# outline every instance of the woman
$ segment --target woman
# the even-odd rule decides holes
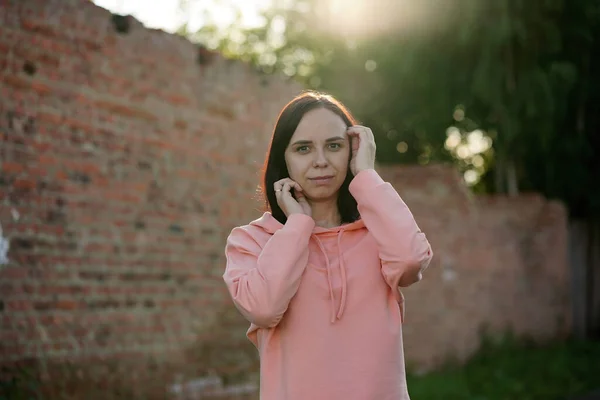
[[[343,105],[331,97],[314,93],[304,93],[287,104],[280,114],[274,130],[265,166],[263,188],[269,210],[260,219],[232,230],[225,249],[227,262],[224,278],[235,305],[251,324],[246,336],[258,348],[260,356],[260,398],[264,400],[409,400],[406,384],[401,325],[403,321],[403,298],[399,289],[419,281],[432,256],[430,245],[405,204],[391,185],[383,181],[374,169],[375,143],[371,129],[358,125]]]

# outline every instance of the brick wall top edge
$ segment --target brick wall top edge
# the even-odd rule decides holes
[[[8,4],[2,29],[24,32],[30,35],[44,36],[47,40],[74,41],[89,49],[102,53],[108,51],[108,58],[118,54],[128,57],[145,57],[161,55],[162,60],[156,58],[156,63],[165,68],[172,64],[178,66],[196,63],[199,70],[214,67],[223,68],[226,64],[233,73],[241,73],[256,76],[268,86],[290,85],[289,78],[282,74],[264,75],[256,71],[250,64],[237,60],[226,59],[220,53],[204,49],[199,45],[182,36],[154,28],[147,27],[135,17],[128,15],[129,30],[125,33],[118,33],[112,21],[112,12],[97,5],[88,0],[71,0],[57,1],[53,0],[32,6],[16,2]],[[198,64],[199,52],[203,54],[205,65]],[[300,85],[295,85],[294,95],[302,90]]]

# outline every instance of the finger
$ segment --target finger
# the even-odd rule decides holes
[[[295,189],[295,195],[297,199],[297,200],[304,199],[305,197],[303,192],[301,188],[299,190],[296,186]]]
[[[347,133],[351,142],[351,147],[353,155],[358,149],[359,148],[361,139],[358,132],[354,130],[349,130],[353,127],[349,127]]]
[[[353,126],[348,129],[352,129],[350,134],[354,136],[357,140],[355,141],[358,142],[356,148],[353,142],[353,149],[356,150],[362,145],[370,147],[375,147],[375,141],[374,136],[370,128],[365,127],[361,126]]]
[[[359,134],[360,131],[364,129],[365,128],[359,125],[354,125],[347,128],[347,132],[350,134],[356,135]]]
[[[284,184],[283,180],[279,180],[281,181],[277,181],[274,185],[275,194],[276,196],[280,196],[282,193],[283,188]]]
[[[361,128],[357,126],[351,126],[347,128],[347,134],[350,136],[355,137],[359,136],[360,132],[361,132]]]
[[[283,185],[281,193],[285,195],[286,194],[290,194],[290,188],[291,190],[290,184],[289,182],[285,182]]]
[[[308,201],[305,196],[300,196],[297,198],[297,202],[300,204],[307,204],[307,205],[309,204]]]
[[[358,125],[356,125],[348,128],[348,133],[354,136],[358,136],[360,139],[364,139],[364,140],[368,139],[370,131],[370,129],[366,127]]]
[[[291,182],[291,179],[289,178],[284,178],[282,179],[281,179],[276,182],[275,181],[275,185],[278,185],[281,189],[286,182]]]
[[[301,190],[302,190],[301,186],[290,178],[284,178],[286,179],[282,180],[282,186],[287,183],[290,187],[290,190],[294,188],[298,188]]]
[[[296,196],[297,200],[305,198],[304,192],[302,187],[300,185],[296,183],[293,188],[294,189],[294,193]]]

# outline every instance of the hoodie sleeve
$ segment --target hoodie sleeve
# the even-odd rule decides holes
[[[248,231],[242,227],[234,228],[228,238],[225,251],[226,259],[226,269],[223,277],[235,305],[245,318],[258,327],[269,328],[276,326],[287,309],[290,301],[295,294],[308,261],[308,242],[315,224],[313,219],[305,215],[293,214],[287,220],[286,224],[270,238],[263,248],[256,242]]]
[[[376,241],[382,265],[382,273],[386,281],[391,288],[396,290],[400,287],[406,287],[421,280],[423,271],[428,267],[433,255],[429,242],[419,228],[410,210],[390,183],[383,181],[375,170],[365,170],[358,173],[351,182],[349,190],[356,200],[358,205],[358,209],[367,228]]]

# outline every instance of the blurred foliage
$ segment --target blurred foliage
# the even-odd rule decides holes
[[[507,336],[500,342],[485,341],[479,352],[463,367],[449,366],[437,372],[421,376],[408,373],[407,380],[411,397],[422,400],[454,399],[471,400],[563,400],[575,398],[598,389],[599,385],[598,374],[600,370],[600,342],[582,342],[572,341],[542,346],[538,346]]]
[[[265,72],[282,72],[304,83],[306,87],[332,93],[350,107],[363,124],[370,126],[376,135],[379,163],[406,163],[453,162],[464,172],[469,171],[475,191],[514,194],[520,191],[535,191],[565,201],[574,217],[600,216],[600,186],[594,184],[594,175],[600,171],[600,159],[594,156],[600,149],[600,141],[594,133],[600,128],[599,91],[600,77],[591,73],[600,63],[600,3],[596,0],[449,0],[442,2],[431,0],[326,0],[273,0],[273,6],[264,12],[265,25],[258,28],[245,29],[237,22],[224,29],[208,24],[195,33],[182,28],[181,33],[223,53],[252,63]]]

